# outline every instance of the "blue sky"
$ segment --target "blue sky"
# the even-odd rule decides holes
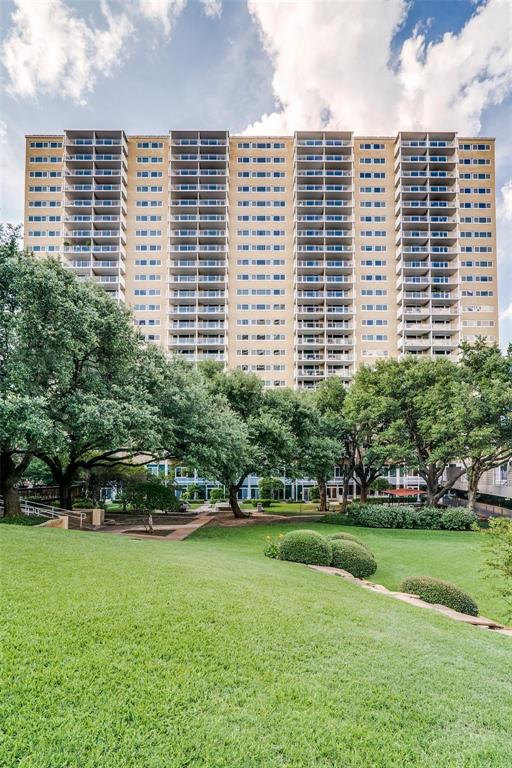
[[[393,134],[398,130],[423,126],[497,137],[497,177],[501,326],[502,342],[512,340],[512,7],[510,0],[323,0],[287,2],[256,0],[2,0],[2,91],[0,138],[2,142],[2,221],[22,220],[23,142],[24,133],[57,132],[74,127],[122,127],[129,133],[165,133],[172,127],[220,127],[235,132],[283,133],[314,127],[353,129],[359,132]]]

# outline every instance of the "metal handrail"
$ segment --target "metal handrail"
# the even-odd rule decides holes
[[[32,515],[40,517],[60,518],[65,516],[74,518],[79,520],[79,525],[81,529],[83,522],[86,518],[85,513],[81,512],[63,509],[26,500],[27,499],[20,499],[21,508],[23,513],[27,516]]]

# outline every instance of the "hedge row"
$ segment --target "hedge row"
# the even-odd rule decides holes
[[[462,530],[468,530],[477,521],[475,516],[468,508],[458,507],[449,508],[435,507],[390,506],[386,505],[352,503],[349,508],[348,515],[339,514],[326,515],[321,521],[340,524],[349,520],[354,524],[367,527],[384,528],[427,529]]]

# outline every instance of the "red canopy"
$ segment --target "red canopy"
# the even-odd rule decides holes
[[[400,488],[398,489],[387,489],[385,492],[386,494],[396,496],[408,496],[425,492],[425,489],[419,488]]]

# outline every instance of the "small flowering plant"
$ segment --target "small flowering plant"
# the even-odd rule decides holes
[[[275,539],[271,536],[266,536],[266,545],[264,551],[264,555],[270,558],[279,559],[279,546],[281,541],[284,537],[283,534],[279,534]]]

